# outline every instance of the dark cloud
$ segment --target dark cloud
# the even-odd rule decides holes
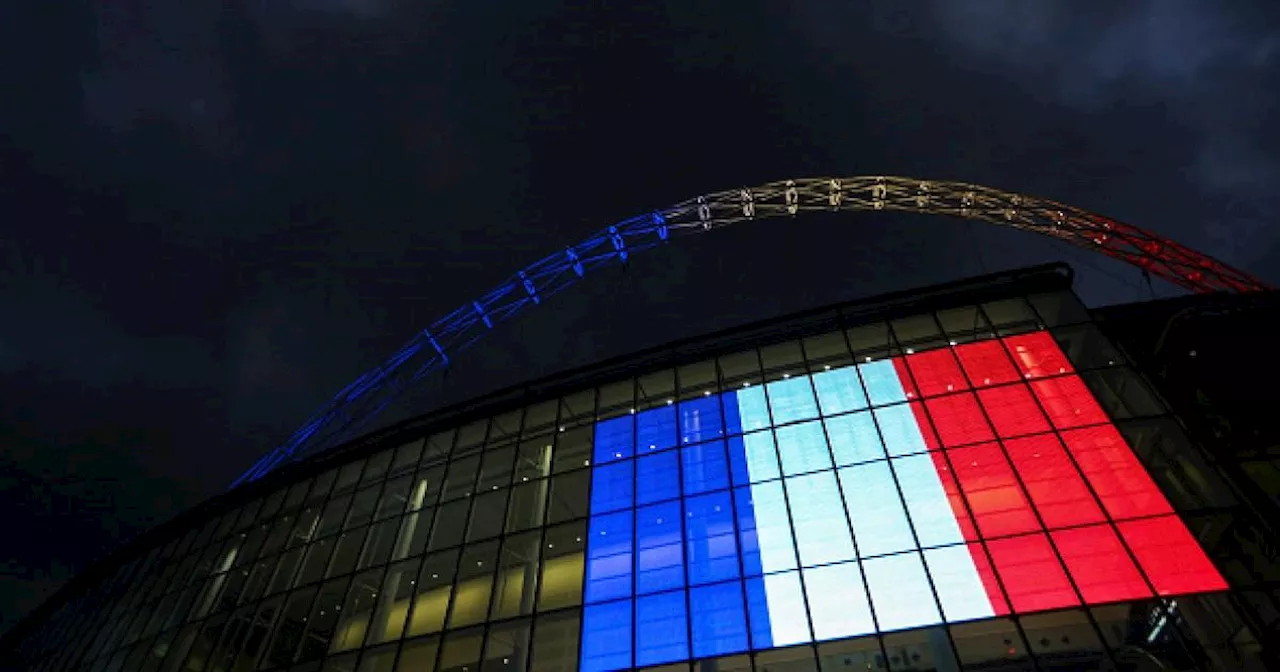
[[[1277,23],[1271,5],[1150,0],[1136,3],[958,1],[917,3],[576,3],[540,0],[504,4],[352,0],[117,3],[75,0],[35,11],[11,6],[0,27],[24,26],[27,35],[0,39],[0,90],[24,90],[21,105],[0,106],[0,202],[15,224],[0,243],[0,302],[6,306],[0,346],[0,498],[16,531],[65,530],[56,543],[15,547],[5,562],[0,617],[9,622],[62,579],[128,537],[215,493],[358,373],[378,363],[409,335],[531,262],[616,220],[710,191],[788,177],[830,174],[904,174],[974,181],[1063,200],[1157,230],[1280,281],[1273,220],[1280,183],[1276,160]],[[1077,265],[1081,293],[1097,304],[1171,292],[1129,268],[1033,235],[945,219],[869,214],[747,224],[639,255],[628,270],[602,272],[463,355],[447,378],[432,381],[405,413],[575,364],[785,311],[1007,267],[1064,258]]]

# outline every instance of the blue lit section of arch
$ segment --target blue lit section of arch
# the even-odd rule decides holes
[[[542,302],[604,265],[627,261],[632,254],[664,242],[674,235],[703,232],[746,220],[793,216],[801,212],[881,210],[916,212],[964,217],[1044,234],[1116,258],[1193,292],[1267,290],[1267,285],[1246,273],[1152,233],[1060,203],[964,183],[881,176],[860,176],[847,178],[814,178],[782,181],[705,195],[618,223],[565,250],[550,255],[511,276],[496,289],[446,315],[419,333],[396,354],[343,389],[284,443],[267,454],[231,484],[231,488],[258,479],[283,464],[337,445],[367,429],[370,422],[407,390],[428,375],[449,366],[450,358],[522,309]]]

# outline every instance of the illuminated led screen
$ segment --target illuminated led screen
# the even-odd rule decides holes
[[[710,395],[596,423],[581,662],[582,670],[612,670],[1008,614],[1226,589],[1224,581],[1046,331],[850,366]]]

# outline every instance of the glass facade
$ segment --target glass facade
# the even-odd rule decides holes
[[[1203,461],[1155,394],[1066,291],[1004,298],[759,342],[757,347],[647,370],[402,441],[249,498],[122,562],[94,586],[65,601],[20,643],[31,670],[181,671],[303,670],[345,672],[646,669],[691,671],[1143,669],[1262,669],[1237,597],[1228,589],[1229,565],[1218,552],[1236,497]]]

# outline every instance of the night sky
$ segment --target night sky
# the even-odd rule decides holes
[[[217,493],[342,386],[436,318],[483,293],[517,269],[620,219],[707,192],[791,177],[885,173],[970,181],[1053,198],[1155,230],[1280,284],[1280,255],[1280,3],[1167,0],[835,2],[524,0],[503,3],[424,0],[67,0],[0,5],[0,509],[6,513],[0,556],[0,627],[7,627],[73,574],[134,535]],[[444,402],[574,365],[785,311],[1044,261],[1070,260],[1085,299],[1098,305],[1170,295],[1167,285],[1148,286],[1137,271],[1038,237],[959,220],[868,214],[753,223],[697,237],[639,256],[627,271],[610,270],[512,323],[461,357],[433,398]]]

